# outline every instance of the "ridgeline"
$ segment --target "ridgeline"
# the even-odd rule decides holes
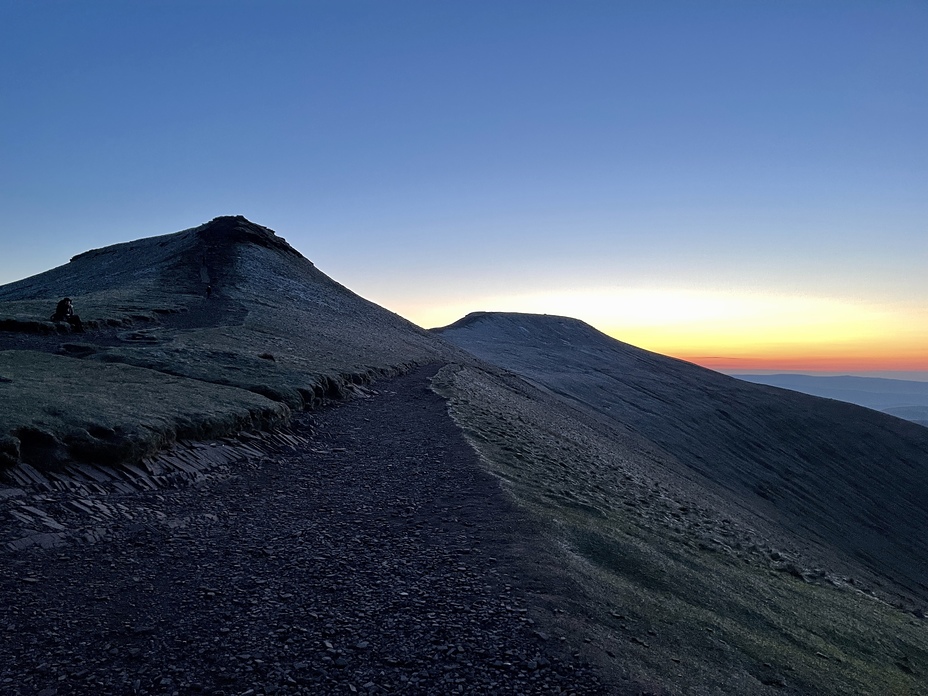
[[[928,525],[928,429],[870,410],[744,382],[615,341],[574,319],[480,312],[441,330],[426,331],[338,285],[272,231],[240,217],[222,217],[190,230],[89,251],[61,267],[0,288],[0,547],[4,556],[0,588],[9,599],[0,613],[0,652],[11,657],[0,669],[0,682],[11,694],[70,693],[392,693],[924,694],[928,671],[928,548],[921,533]],[[86,331],[47,318],[64,296],[71,297]]]

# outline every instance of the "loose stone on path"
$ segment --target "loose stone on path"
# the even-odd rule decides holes
[[[311,444],[273,458],[243,463],[232,476],[178,489],[111,494],[128,516],[113,520],[103,540],[54,548],[33,547],[0,555],[0,692],[13,696],[42,693],[71,694],[317,694],[371,693],[438,694],[598,694],[606,691],[590,668],[532,624],[529,601],[515,578],[524,559],[514,552],[513,535],[530,550],[530,528],[487,473],[446,412],[445,403],[427,388],[433,367],[375,386],[380,393],[302,417]],[[136,524],[129,515],[140,507],[152,513]]]

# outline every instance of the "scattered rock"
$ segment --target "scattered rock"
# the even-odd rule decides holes
[[[87,482],[81,495],[50,494],[21,513],[35,520],[53,518],[68,526],[97,514],[108,525],[91,544],[18,552],[13,563],[0,563],[0,590],[17,591],[16,603],[0,603],[0,626],[20,626],[28,616],[29,640],[18,631],[0,631],[4,696],[33,696],[43,688],[58,688],[58,671],[36,671],[42,663],[81,666],[65,680],[69,694],[126,693],[349,693],[443,693],[598,694],[605,690],[589,666],[569,652],[570,642],[550,641],[527,620],[529,597],[511,578],[520,574],[522,557],[513,553],[512,534],[523,549],[535,542],[496,479],[484,471],[438,397],[424,388],[424,377],[412,375],[392,382],[395,391],[330,409],[294,425],[295,443],[269,456],[259,439],[236,440],[256,453],[222,468],[209,470],[191,486],[132,487],[129,492],[107,493],[112,482]]]

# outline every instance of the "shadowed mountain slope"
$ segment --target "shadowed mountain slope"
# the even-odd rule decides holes
[[[508,369],[593,413],[604,422],[621,424],[670,455],[663,464],[680,476],[713,491],[721,491],[744,510],[855,565],[860,564],[924,602],[928,597],[928,505],[928,432],[923,427],[852,405],[749,383],[616,341],[578,320],[558,317],[501,313],[477,313],[437,331],[441,335],[484,360]]]
[[[284,421],[290,412],[342,394],[374,378],[458,354],[456,350],[402,318],[358,296],[332,280],[270,230],[240,217],[221,217],[193,229],[94,250],[76,256],[68,264],[0,288],[0,336],[0,388],[6,397],[0,415],[0,452],[7,465],[21,460],[45,467],[88,452],[105,459],[137,458],[181,437],[214,436],[245,427]],[[69,295],[88,330],[82,334],[71,333],[69,326],[48,321],[58,299]],[[141,383],[150,391],[162,390],[166,398],[144,404],[149,415],[139,424],[137,417],[127,418],[123,404],[139,401],[127,385]],[[181,406],[207,389],[225,388],[213,409],[201,409],[199,419]],[[84,397],[67,409],[60,408],[54,386],[65,382]],[[29,358],[12,349],[48,352],[42,372],[28,371]],[[104,374],[89,363],[106,363]]]

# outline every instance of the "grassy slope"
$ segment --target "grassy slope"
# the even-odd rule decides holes
[[[785,679],[787,693],[917,693],[927,669],[923,625],[859,592],[805,583],[784,572],[783,556],[761,532],[718,519],[711,504],[714,493],[682,491],[651,475],[656,465],[679,466],[666,451],[617,426],[605,429],[581,412],[523,383],[478,370],[466,357],[402,320],[348,292],[249,223],[227,219],[217,228],[202,228],[89,253],[48,274],[0,288],[0,313],[43,318],[63,293],[74,297],[81,315],[102,325],[131,325],[113,345],[94,342],[93,332],[82,337],[84,360],[39,353],[0,352],[0,388],[11,394],[0,434],[21,432],[23,427],[52,432],[64,446],[94,457],[145,451],[173,438],[280,416],[286,402],[299,407],[349,384],[417,362],[452,360],[466,365],[446,369],[435,385],[451,399],[452,410],[490,466],[565,549],[565,558],[588,589],[582,608],[598,645],[632,666],[641,680],[674,685],[681,693],[783,693],[783,689],[762,683]],[[63,445],[37,437],[40,454],[51,456]],[[217,290],[211,301],[203,299],[204,273]],[[244,237],[229,246],[220,237],[229,231]]]
[[[649,474],[662,455],[626,432],[607,432],[562,402],[514,379],[506,380],[474,368],[448,367],[435,379],[435,388],[449,399],[451,411],[491,469],[502,478],[516,499],[548,528],[589,594],[581,604],[603,663],[628,666],[637,681],[665,686],[670,693],[703,694],[927,694],[928,636],[924,623],[852,588],[810,583],[776,569],[777,551],[766,548],[755,532],[716,520],[711,495],[704,499],[675,490]]]
[[[265,427],[281,423],[289,418],[290,410],[285,405],[243,390],[168,376],[154,371],[118,364],[86,361],[69,357],[28,351],[1,351],[0,359],[0,433],[16,433],[16,438],[6,436],[4,452],[10,464],[19,459],[40,467],[54,466],[72,456],[100,463],[138,459],[179,438],[204,439],[240,430]]]
[[[363,299],[326,277],[302,257],[255,245],[237,245],[234,255],[222,269],[224,276],[212,300],[196,297],[188,299],[189,312],[204,317],[190,328],[178,331],[170,328],[170,318],[165,319],[168,328],[149,331],[151,341],[108,349],[104,357],[196,379],[241,387],[287,403],[294,408],[303,408],[325,397],[339,396],[347,385],[394,373],[418,362],[428,362],[453,356],[457,351],[407,321]],[[218,310],[219,318],[208,315]]]

